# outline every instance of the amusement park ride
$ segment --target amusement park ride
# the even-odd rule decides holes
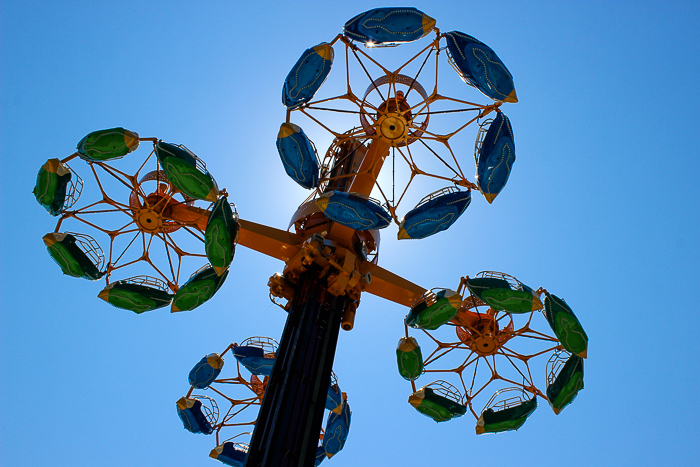
[[[49,253],[66,275],[107,282],[98,297],[117,307],[141,313],[170,305],[172,312],[192,310],[209,300],[225,281],[237,243],[285,262],[284,270],[269,279],[270,298],[289,313],[280,344],[271,338],[253,337],[201,358],[189,374],[190,389],[177,402],[177,411],[187,431],[215,435],[216,445],[209,456],[232,466],[312,466],[340,452],[348,435],[351,411],[332,368],[340,328],[351,331],[363,291],[408,307],[396,353],[399,374],[410,383],[409,404],[438,423],[471,413],[478,434],[519,429],[542,399],[558,414],[583,389],[583,366],[588,338],[567,302],[541,288],[533,289],[508,274],[487,271],[459,279],[456,289],[424,289],[378,265],[379,231],[395,222],[399,239],[421,239],[450,228],[470,205],[472,192],[479,192],[491,204],[507,182],[515,157],[513,130],[501,107],[517,101],[511,74],[493,51],[477,39],[457,31],[440,32],[432,18],[413,8],[378,8],[348,20],[341,34],[304,51],[284,81],[282,100],[288,111],[277,138],[277,149],[287,174],[311,193],[294,214],[286,231],[241,219],[202,161],[186,147],[118,128],[93,132],[80,141],[76,153],[64,159],[49,159],[40,170],[34,191],[37,201],[59,220],[54,231],[43,237]],[[486,105],[440,94],[439,87],[448,63],[464,81],[494,101]],[[478,126],[474,154],[477,175],[472,183],[464,176],[462,140],[473,123]],[[319,127],[333,139],[321,162],[299,121]],[[95,198],[77,208],[85,183],[68,163],[75,160],[86,164]],[[329,83],[330,97],[314,99],[335,61],[336,84]],[[93,236],[61,230],[69,225],[89,229],[109,242],[105,251]],[[141,145],[150,146],[144,159],[124,158]],[[399,45],[414,52],[396,62],[389,62]],[[187,279],[185,271],[207,262]],[[437,377],[418,388],[415,381]],[[189,247],[204,243],[204,251]],[[126,271],[140,271],[127,279]],[[330,411],[322,431],[325,410]]]

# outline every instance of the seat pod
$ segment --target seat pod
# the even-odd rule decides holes
[[[466,82],[475,87],[488,97],[494,100],[514,103],[518,101],[514,86],[513,77],[505,65],[491,48],[473,37],[458,31],[452,31],[445,34],[447,45],[448,54],[457,71]]]
[[[317,187],[319,182],[319,165],[316,153],[310,141],[301,128],[295,124],[289,123],[283,123],[280,128],[276,143],[279,154],[286,172],[293,180],[306,189],[312,189]]]
[[[65,275],[92,280],[100,279],[104,274],[78,245],[76,237],[69,233],[59,233],[54,232],[44,235],[43,240],[50,255],[59,266]]]
[[[480,190],[490,205],[502,190],[507,182],[515,160],[515,148],[512,129],[509,118],[499,111],[497,116],[491,123],[477,154],[477,170],[476,179]]]
[[[57,216],[63,209],[72,175],[71,171],[59,159],[56,158],[47,160],[38,172],[36,182],[33,193],[38,203],[44,207],[52,216]]]
[[[205,250],[207,258],[215,271],[217,275],[221,276],[230,265],[234,257],[235,251],[235,242],[239,227],[237,217],[231,208],[230,204],[225,196],[221,196],[214,204],[208,217],[205,233]]]
[[[345,226],[359,231],[385,228],[391,223],[391,216],[381,206],[365,196],[355,193],[350,193],[334,191],[322,194],[316,201],[317,207],[331,220]]]
[[[77,150],[80,157],[91,162],[97,162],[121,158],[139,147],[139,134],[120,127],[115,128],[95,131],[85,136],[77,145]]]
[[[156,155],[171,184],[184,194],[192,198],[213,202],[217,200],[219,193],[217,184],[198,158],[190,151],[182,145],[176,145],[159,141],[155,148]]]
[[[583,375],[583,359],[576,355],[571,355],[567,360],[557,376],[552,383],[548,385],[546,393],[549,403],[553,410],[557,415],[574,400],[580,390],[584,388]]]
[[[193,367],[188,376],[188,380],[191,386],[197,389],[203,389],[209,387],[212,382],[216,379],[221,372],[224,364],[224,359],[216,353],[212,353],[202,358],[194,367]]]
[[[326,453],[324,447],[323,449],[323,445],[321,445],[317,447],[317,448],[315,460],[314,467],[318,467],[323,461],[326,457]]]
[[[330,412],[327,421],[322,445],[327,457],[330,458],[342,450],[347,439],[351,418],[351,412],[347,400],[343,400],[342,407],[340,413]]]
[[[521,284],[523,290],[517,290],[512,288],[508,281],[502,279],[485,277],[481,278],[467,278],[467,286],[470,292],[492,308],[496,310],[519,314],[541,309],[542,305],[538,295],[528,286]]]
[[[334,55],[334,51],[330,44],[323,42],[304,51],[299,59],[290,71],[284,82],[282,94],[282,102],[290,110],[300,106],[309,102],[328,76],[333,62]]]
[[[325,406],[329,410],[333,412],[340,413],[342,408],[342,403],[343,399],[341,390],[337,384],[333,384],[333,380],[329,384]]]
[[[262,348],[255,346],[233,346],[232,351],[234,356],[239,362],[241,364],[253,374],[260,376],[270,376],[274,365],[275,359],[265,357],[265,353]]]
[[[419,329],[436,330],[442,325],[453,319],[461,306],[462,298],[458,293],[448,289],[441,289],[434,293],[434,298],[432,292],[427,293],[413,305],[405,319],[405,322],[408,326]]]
[[[226,465],[237,467],[244,467],[247,456],[247,452],[233,442],[227,441],[218,446],[211,451],[209,455],[210,457],[219,461]]]
[[[196,273],[175,293],[171,308],[171,312],[189,311],[195,309],[213,297],[225,280],[228,274],[228,268],[219,277],[214,268],[210,266]]]
[[[564,348],[571,353],[582,358],[587,358],[587,349],[588,337],[578,319],[564,300],[552,294],[546,293],[544,303],[545,311],[545,315],[552,329]]]
[[[139,314],[169,305],[172,301],[173,295],[161,289],[133,283],[128,280],[124,280],[114,282],[106,286],[97,296],[115,307],[132,311]]]
[[[392,8],[376,8],[360,14],[345,23],[343,30],[344,35],[351,39],[365,44],[369,46],[398,44],[417,40],[428,34],[435,27],[436,20],[428,16],[415,8],[408,8],[394,7]]]
[[[212,434],[213,428],[202,411],[202,403],[198,399],[190,397],[182,397],[177,402],[177,412],[179,417],[183,423],[184,428],[192,433]]]
[[[422,239],[448,229],[459,218],[469,205],[471,201],[471,190],[461,191],[457,190],[422,200],[417,206],[406,214],[400,225],[397,239]]]
[[[405,337],[400,339],[396,349],[397,364],[399,373],[404,379],[411,381],[415,380],[423,373],[423,361],[421,349],[417,341],[414,337]]]
[[[486,409],[481,415],[477,422],[476,429],[476,434],[491,433],[496,433],[505,431],[516,430],[520,428],[537,407],[537,401],[535,396],[533,398],[512,407],[496,411],[491,408]]]
[[[424,386],[409,396],[408,402],[419,412],[431,418],[437,422],[444,422],[461,416],[465,414],[467,409],[464,405],[437,393],[433,389],[428,386]]]

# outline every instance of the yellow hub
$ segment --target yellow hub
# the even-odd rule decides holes
[[[144,209],[138,210],[134,217],[137,224],[140,229],[144,231],[153,233],[158,231],[162,229],[163,225],[161,217],[158,213],[151,209]]]
[[[493,355],[497,351],[500,346],[500,344],[496,338],[492,336],[487,335],[483,336],[479,336],[473,340],[470,346],[472,350],[482,356]]]
[[[380,117],[377,123],[379,130],[380,138],[394,145],[401,142],[405,141],[407,137],[407,123],[405,118],[401,115],[397,113],[392,112],[381,116]]]

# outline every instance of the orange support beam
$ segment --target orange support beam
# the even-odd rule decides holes
[[[244,220],[239,218],[239,223],[240,227],[238,235],[238,244],[275,258],[282,260],[286,263],[300,251],[299,245],[302,243],[302,237],[298,235],[283,230]]]

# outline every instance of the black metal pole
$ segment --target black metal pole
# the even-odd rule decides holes
[[[245,467],[313,467],[319,439],[326,399],[338,338],[342,313],[348,301],[347,297],[336,297],[328,293],[324,280],[318,277],[318,271],[312,270],[303,275],[297,284],[282,338],[276,355],[275,364],[262,403],[251,441]]]

